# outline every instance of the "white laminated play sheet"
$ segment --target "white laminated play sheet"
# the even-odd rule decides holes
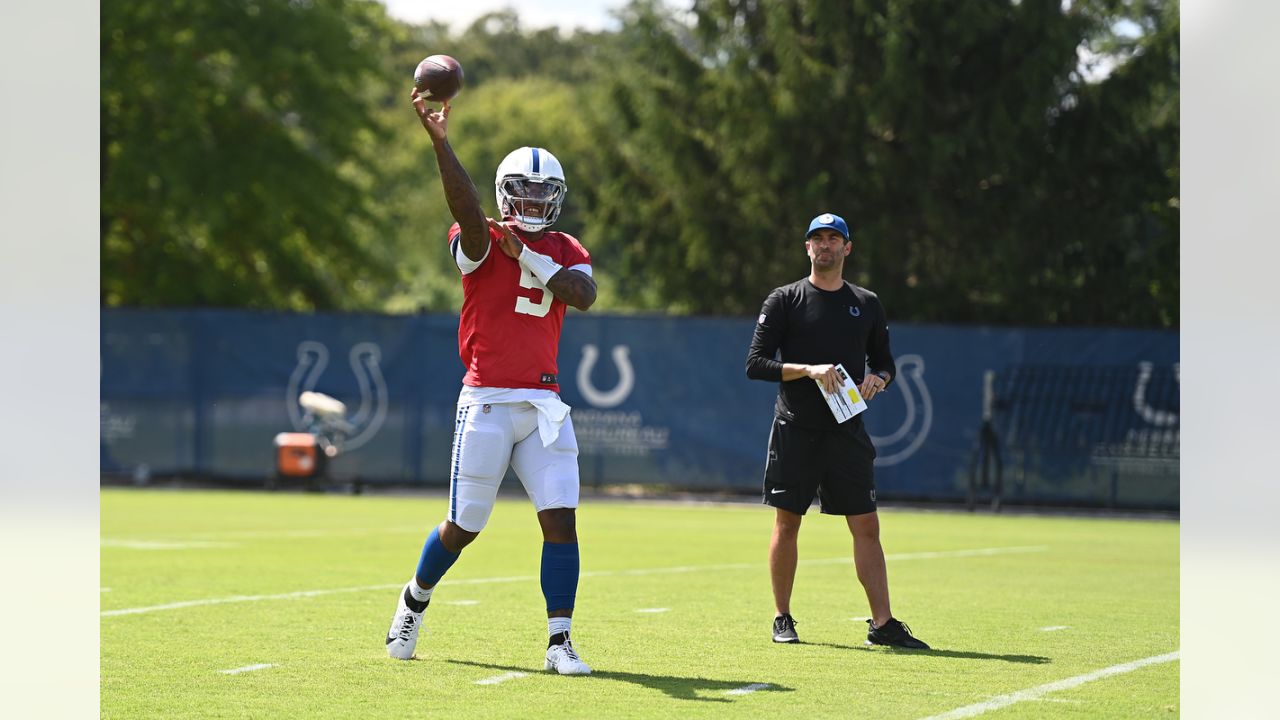
[[[857,386],[841,363],[834,366],[841,379],[841,383],[834,392],[827,392],[820,381],[814,379],[838,423],[843,423],[867,409],[867,404],[860,394]]]

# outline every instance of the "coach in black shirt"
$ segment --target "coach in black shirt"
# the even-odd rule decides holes
[[[776,613],[773,628],[774,642],[799,642],[789,607],[797,564],[797,538],[802,519],[816,494],[823,514],[843,515],[853,536],[855,566],[871,607],[867,642],[926,650],[929,646],[912,636],[907,626],[891,616],[885,558],[880,542],[874,483],[875,450],[859,415],[838,424],[818,388],[819,382],[830,392],[842,382],[835,366],[841,363],[856,382],[864,399],[870,401],[892,381],[896,370],[890,349],[886,315],[875,293],[842,280],[843,262],[852,250],[847,224],[841,217],[829,213],[813,218],[804,243],[812,265],[809,277],[773,290],[764,303],[749,349],[746,370],[749,378],[781,383],[776,403],[764,481],[764,500],[776,513],[769,560]]]

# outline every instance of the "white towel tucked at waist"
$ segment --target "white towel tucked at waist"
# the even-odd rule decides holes
[[[538,429],[544,447],[548,447],[555,442],[565,421],[569,416],[571,408],[557,398],[544,398],[527,401],[538,409]]]
[[[459,396],[459,407],[487,404],[520,403],[526,402],[537,408],[539,436],[545,448],[556,442],[563,425],[571,411],[571,407],[561,401],[558,395],[551,390],[473,387],[464,385]]]

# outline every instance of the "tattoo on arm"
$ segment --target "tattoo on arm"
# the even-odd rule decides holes
[[[460,228],[460,244],[464,254],[475,262],[483,257],[489,245],[488,228],[475,186],[448,143],[444,141],[436,145],[436,154],[446,200],[450,211]]]
[[[547,286],[554,296],[567,304],[585,312],[594,302],[597,295],[597,286],[593,278],[580,271],[565,268],[559,271],[548,281]]]

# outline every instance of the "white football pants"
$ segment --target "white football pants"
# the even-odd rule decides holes
[[[448,519],[469,532],[479,532],[485,527],[492,511],[498,490],[508,466],[514,469],[537,511],[554,508],[577,508],[579,500],[579,470],[577,462],[578,449],[571,418],[566,418],[557,438],[550,446],[544,446],[538,431],[538,410],[526,402],[466,406],[459,408],[453,446]]]

